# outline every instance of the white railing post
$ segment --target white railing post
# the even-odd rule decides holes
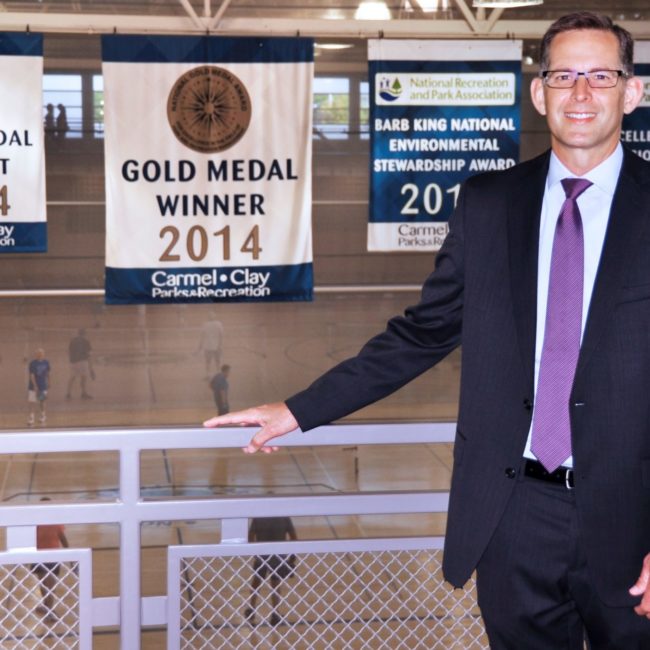
[[[248,541],[248,526],[249,522],[247,518],[237,518],[235,519],[223,519],[221,522],[221,543],[244,543]]]
[[[37,535],[36,526],[11,526],[6,528],[6,546],[8,551],[19,551],[36,549]]]
[[[141,578],[140,521],[136,515],[138,502],[140,498],[140,458],[139,449],[126,444],[120,451],[120,500],[127,516],[122,517],[120,528],[120,606],[121,650],[139,650],[141,635]]]

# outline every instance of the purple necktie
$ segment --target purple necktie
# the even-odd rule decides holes
[[[545,330],[533,419],[531,450],[548,471],[552,472],[571,456],[571,437],[569,400],[580,348],[582,319],[584,256],[582,221],[576,199],[593,183],[584,179],[568,178],[561,181],[567,198],[561,208],[556,227],[552,251]]]

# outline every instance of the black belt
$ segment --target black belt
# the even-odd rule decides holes
[[[524,475],[533,478],[563,485],[568,489],[574,489],[574,472],[572,468],[560,467],[550,473],[540,462],[532,460],[526,459],[524,470]]]

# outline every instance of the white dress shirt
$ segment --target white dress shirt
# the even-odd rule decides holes
[[[584,333],[588,312],[603,245],[613,198],[623,160],[623,147],[619,144],[615,151],[604,161],[580,178],[584,178],[594,183],[578,197],[577,202],[582,218],[584,241],[584,276],[581,338]],[[534,376],[535,395],[537,390],[545,327],[552,250],[555,230],[561,207],[566,197],[561,182],[564,178],[577,178],[559,160],[552,152],[542,206],[539,240],[537,297],[537,316]],[[526,458],[536,459],[531,450],[532,424],[524,452]],[[571,456],[561,464],[566,467],[573,467],[573,457]]]

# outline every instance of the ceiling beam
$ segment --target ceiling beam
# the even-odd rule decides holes
[[[505,10],[502,6],[501,8],[496,8],[492,10],[489,17],[487,21],[487,31],[491,31]]]
[[[196,13],[193,7],[188,0],[178,0],[183,8],[194,24],[198,29],[203,30],[204,26],[200,19]]]
[[[499,20],[492,24],[492,20],[476,21],[478,28],[475,32],[465,20],[416,19],[412,20],[382,21],[258,18],[222,18],[217,30],[209,30],[213,34],[230,35],[291,36],[299,33],[304,36],[339,38],[509,38],[539,39],[550,25],[551,20]],[[109,33],[115,31],[119,33],[146,34],[164,33],[189,34],[206,33],[209,23],[200,17],[198,26],[190,16],[113,15],[93,14],[63,14],[36,12],[9,12],[0,12],[0,30],[69,33]],[[638,39],[650,39],[650,21],[622,21],[618,23],[628,30]]]
[[[456,5],[463,15],[468,24],[474,33],[479,33],[480,27],[473,13],[464,0],[454,0]]]
[[[229,6],[232,0],[222,0],[221,5],[211,21],[209,27],[209,31],[215,31],[219,26],[225,12]]]

